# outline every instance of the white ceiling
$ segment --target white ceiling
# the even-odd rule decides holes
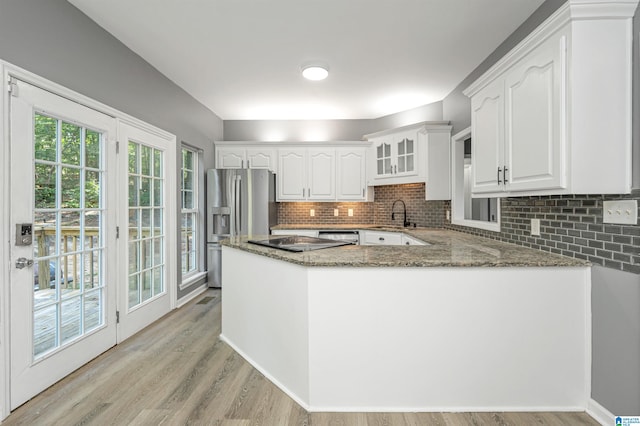
[[[103,0],[67,0],[223,119],[357,119],[376,118],[441,100],[449,93],[541,4],[542,0]],[[305,81],[301,76],[300,67],[309,62],[328,63],[330,76],[322,82]]]

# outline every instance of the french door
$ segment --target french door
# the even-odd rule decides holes
[[[120,143],[119,170],[120,187],[127,188],[127,200],[121,203],[120,216],[128,219],[126,229],[120,229],[119,249],[124,285],[119,295],[119,318],[118,341],[122,341],[170,311],[173,299],[169,282],[175,282],[173,261],[175,257],[176,219],[176,194],[175,145],[166,139],[136,126],[120,123],[118,131]]]
[[[161,317],[175,307],[176,287],[176,158],[175,137],[135,121],[127,123],[22,81],[12,79],[9,116],[10,132],[10,217],[11,225],[10,320],[10,404],[13,409],[105,351]]]
[[[10,100],[10,148],[11,153],[10,192],[10,221],[15,228],[11,241],[11,311],[10,316],[11,410],[109,348],[116,344],[116,282],[115,257],[116,227],[115,223],[116,189],[114,177],[117,123],[115,119],[26,83],[15,80]]]

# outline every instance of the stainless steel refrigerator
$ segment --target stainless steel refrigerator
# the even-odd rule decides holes
[[[207,259],[209,287],[221,287],[221,241],[231,236],[248,235],[269,235],[271,226],[277,224],[277,216],[275,190],[275,176],[272,172],[262,169],[212,169],[207,171]]]

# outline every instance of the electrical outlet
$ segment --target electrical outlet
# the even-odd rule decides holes
[[[446,220],[450,220],[451,218],[450,214],[450,210],[446,210]]]
[[[336,209],[334,209],[334,216],[339,216],[339,211],[336,207]]]
[[[540,236],[540,219],[534,219],[536,218],[532,219],[531,220],[531,235],[534,236]]]
[[[313,217],[315,216],[315,209],[310,209],[309,212],[310,216]]]
[[[612,200],[603,202],[603,223],[622,224],[629,224],[636,225],[638,218],[638,211],[637,200]]]
[[[350,208],[348,210],[348,215],[349,217],[353,217],[353,210],[354,209]]]

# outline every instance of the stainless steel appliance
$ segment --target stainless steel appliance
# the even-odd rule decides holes
[[[221,287],[221,241],[231,236],[248,235],[269,235],[271,226],[275,225],[277,221],[277,213],[275,199],[275,176],[271,171],[260,169],[212,169],[207,171],[207,252],[208,282],[210,287]]]
[[[322,238],[295,235],[285,236],[271,237],[267,239],[259,240],[247,240],[251,243],[277,249],[295,252],[299,252],[316,250],[354,244],[353,242]]]
[[[339,241],[343,241],[349,243],[357,245],[359,244],[359,231],[337,230],[332,231],[330,230],[322,230],[318,232],[318,237],[328,239]]]

